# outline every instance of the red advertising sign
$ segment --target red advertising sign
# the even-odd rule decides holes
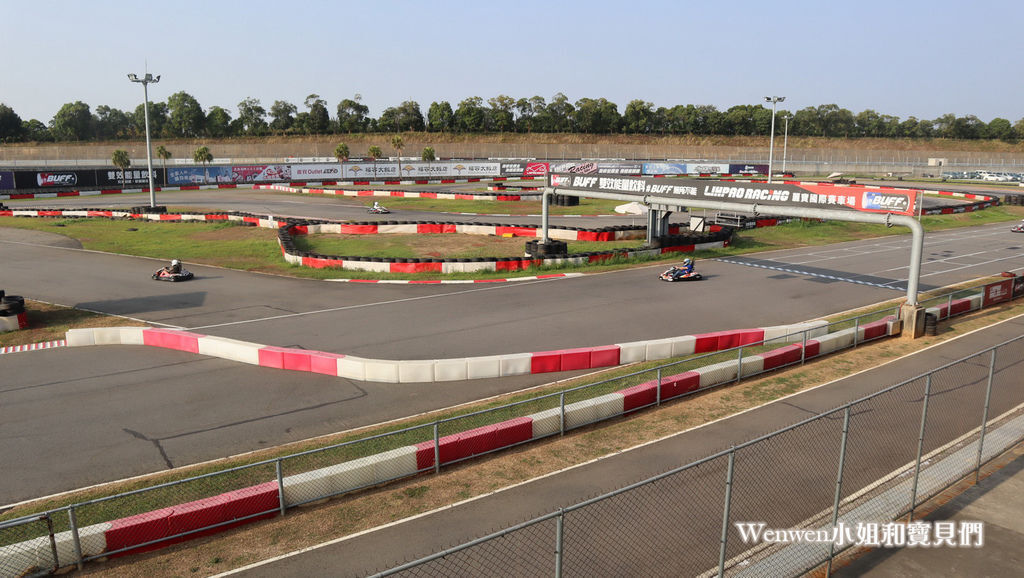
[[[989,284],[984,287],[983,300],[982,306],[987,307],[999,303],[1008,301],[1012,298],[1013,292],[1013,279],[1006,280]]]
[[[523,173],[524,176],[544,176],[548,174],[549,170],[549,163],[539,162],[530,162],[532,163],[527,163]]]

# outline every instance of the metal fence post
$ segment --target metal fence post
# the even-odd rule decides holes
[[[914,477],[912,487],[912,492],[908,522],[912,522],[914,511],[916,507],[916,500],[921,462],[923,454],[923,443],[925,432],[932,377],[932,373],[929,373],[926,377],[925,391],[919,433],[918,447],[916,460]]]
[[[854,320],[855,322],[853,338],[853,347],[856,348],[859,344],[858,336],[859,332],[859,321],[860,317],[858,315]]]
[[[743,351],[743,347],[741,346],[737,348],[738,353],[737,356],[737,374],[736,383],[739,383],[742,378],[742,367]]]
[[[844,413],[844,417],[839,460],[832,515],[832,522],[831,526],[834,533],[837,526],[844,473],[845,461],[851,411],[851,405],[847,405]],[[831,576],[832,563],[834,556],[836,538],[830,542],[829,551],[828,564],[826,570],[826,576]]]
[[[804,365],[806,358],[806,350],[808,334],[808,330],[806,329],[802,331],[801,363],[801,365]],[[826,331],[828,330],[826,327]]]
[[[275,462],[275,467],[279,493],[279,503],[280,513],[283,517],[285,514],[286,508],[284,487],[282,461],[279,457]]]
[[[564,509],[559,508],[559,513],[556,519],[555,571],[555,578],[561,578],[562,573],[564,538]]]
[[[977,462],[975,476],[975,484],[979,483],[982,459],[983,445],[985,436],[990,403],[991,394],[994,378],[994,372],[997,350],[993,347],[990,359],[990,364],[983,413],[979,438],[978,443]]]
[[[947,306],[946,310],[947,320],[951,315],[951,305],[953,293],[949,293],[947,296]]]
[[[656,406],[660,406],[661,400],[662,376],[662,368],[658,366],[657,373],[656,401]]]
[[[433,427],[434,463],[434,469],[435,473],[439,473],[440,467],[439,444],[439,426],[438,422],[434,422]]]
[[[560,435],[564,435],[565,431],[565,394],[563,391],[560,395]]]
[[[46,521],[51,552],[53,559],[53,572],[60,568],[59,554],[56,542],[53,521],[49,512],[43,516]]]
[[[73,505],[68,507],[69,528],[72,536],[75,558],[76,556],[76,566],[79,571],[81,571],[83,567],[83,558],[80,539],[77,524],[77,519],[74,507]]]
[[[730,520],[731,498],[735,458],[735,447],[733,446],[730,450],[728,461],[723,517],[720,545],[719,566],[718,577],[724,576],[724,566],[725,568],[729,518]]]

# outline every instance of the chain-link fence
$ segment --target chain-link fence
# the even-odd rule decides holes
[[[776,577],[798,575],[825,563],[853,542],[843,539],[843,529],[913,517],[915,507],[972,472],[976,475],[984,463],[1024,439],[1024,392],[1018,367],[1024,360],[1024,340],[1022,336],[791,426],[650,479],[379,574],[409,576],[463,575],[486,576],[571,576],[616,575],[673,576],[727,575]],[[750,523],[765,528],[823,531],[839,539],[812,541],[751,540]]]
[[[837,351],[890,335],[890,325],[898,310],[883,309],[833,323],[812,324],[790,335],[765,335],[762,340],[653,367],[479,411],[270,460],[71,505],[0,525],[0,576],[19,575],[28,569],[67,566],[100,557],[153,549],[203,533],[282,513],[290,508],[461,462],[470,458],[564,432],[776,369],[804,363],[807,358]],[[933,412],[953,412],[960,404],[947,391],[963,394],[984,389],[986,367],[982,360],[935,373],[931,387],[938,398],[932,402]],[[787,478],[780,476],[778,489],[764,480],[761,497],[737,491],[735,507],[744,517],[766,502],[777,503],[786,516],[772,522],[793,524],[821,508],[828,496],[818,495],[801,501],[803,509],[796,513],[783,508]],[[816,455],[820,465],[832,462],[839,416],[823,417],[818,434],[798,444],[785,441],[786,434],[759,447],[782,443],[799,449],[801,455]],[[958,413],[928,430],[923,451],[932,452],[947,442],[951,432],[964,432],[977,423],[978,416]],[[793,460],[759,457],[754,449],[742,448],[736,474],[742,479],[791,465]],[[701,481],[681,485],[686,492],[721,498],[721,491],[704,472],[725,466],[727,458],[718,458],[681,477],[697,475]],[[850,475],[877,479],[891,463],[905,463],[913,457],[883,444],[872,450],[895,455],[887,460],[868,460]],[[549,533],[565,520],[594,520],[586,523],[597,528],[600,508],[615,508],[615,499],[585,512],[567,510],[561,523],[539,524],[531,532]],[[658,535],[645,537],[643,544],[656,547],[671,528],[681,528],[693,512],[692,505],[678,510],[661,506],[656,509],[677,514]],[[918,408],[911,403],[890,404],[883,401],[862,401],[877,416],[901,409],[904,427]],[[980,299],[977,289],[938,299],[949,316],[961,312],[954,304]],[[1002,412],[1015,404],[1014,392],[994,391],[991,402],[994,411]],[[589,553],[579,562],[580,551],[567,547],[564,562],[601,571]],[[652,345],[666,357],[675,357],[673,348],[682,343],[693,351],[694,342],[665,340]],[[715,551],[715,543],[704,544],[707,528],[687,528],[690,542]],[[653,496],[620,508],[639,513],[657,499]],[[650,523],[637,517],[634,528],[619,524],[617,531],[639,533]],[[652,574],[662,573],[648,555],[636,555],[631,564],[652,563]],[[664,495],[676,481],[637,491]],[[40,554],[48,535],[54,535],[55,554]],[[607,545],[628,543],[626,536],[609,538]],[[740,551],[734,538],[727,554],[730,559]],[[816,479],[805,486],[820,489],[823,480]],[[1000,371],[1008,371],[1011,361],[1000,360]],[[863,451],[854,438],[849,452]],[[614,574],[616,565],[602,568]],[[50,526],[37,522],[44,517]]]

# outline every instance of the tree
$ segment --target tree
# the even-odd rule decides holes
[[[104,140],[127,137],[131,131],[132,122],[130,116],[123,111],[104,105],[100,105],[96,109],[93,121],[96,139]]]
[[[391,143],[392,147],[396,150],[397,155],[400,159],[402,151],[404,148],[404,141],[401,135],[394,135],[391,139]]]
[[[339,163],[347,161],[350,155],[350,151],[348,145],[345,143],[339,143],[334,150],[334,155],[337,159]]]
[[[559,92],[554,95],[551,101],[546,108],[547,115],[549,119],[547,132],[570,132],[572,125],[572,118],[575,111],[573,106],[565,95]]]
[[[193,162],[201,164],[205,167],[213,160],[213,156],[207,146],[200,146],[193,152]],[[208,182],[209,178],[208,171],[204,176],[204,183]]]
[[[216,138],[224,137],[232,135],[232,120],[229,112],[224,108],[217,106],[212,106],[207,113],[205,121],[205,131],[208,136]]]
[[[172,157],[172,155],[163,145],[159,145],[156,149],[156,156],[161,159],[164,176],[164,184],[166,187],[167,183],[166,160]]]
[[[367,115],[369,111],[368,107],[360,103],[361,95],[356,95],[354,100],[350,99],[344,99],[338,104],[337,109],[339,130],[349,133],[366,131],[367,127]]]
[[[515,120],[513,110],[517,102],[510,97],[505,95],[500,95],[487,100],[490,107],[489,114],[491,122],[490,125],[496,130],[500,132],[513,131],[515,127]]]
[[[451,105],[445,100],[440,102],[433,102],[428,109],[428,126],[427,130],[431,132],[446,132],[454,128],[454,114]]]
[[[51,132],[55,139],[63,141],[78,141],[87,139],[92,133],[92,124],[93,120],[88,105],[80,101],[63,105],[50,122]]]
[[[417,102],[411,101],[406,101],[397,107],[391,107],[385,110],[378,122],[378,127],[381,131],[390,132],[401,132],[406,130],[413,131],[423,131],[425,128],[425,124]]]
[[[382,151],[379,146],[374,145],[369,147],[368,152],[368,156],[372,157],[373,163],[373,173],[375,179],[376,177],[376,160],[382,156]]]
[[[573,117],[574,126],[579,132],[596,134],[618,132],[621,122],[621,117],[618,112],[617,106],[604,98],[596,99],[583,98],[576,102]]]
[[[281,100],[276,100],[270,109],[270,115],[273,120],[270,122],[269,127],[274,131],[278,133],[282,133],[292,128],[295,120],[294,116],[297,112],[297,108],[294,104]]]
[[[624,132],[634,134],[644,134],[652,131],[653,103],[647,102],[640,100],[632,100],[627,104],[623,118],[623,126]]]
[[[329,113],[326,107],[326,101],[320,98],[318,94],[309,94],[304,101],[305,106],[309,109],[304,128],[308,134],[322,134],[326,133],[330,123]]]
[[[165,136],[165,128],[167,124],[169,112],[167,104],[162,102],[151,102],[148,107],[149,113],[149,118],[150,134],[156,136]],[[144,104],[139,104],[131,115],[131,121],[133,133],[140,135],[145,134],[145,108]]]
[[[113,152],[111,160],[115,167],[120,168],[121,173],[122,190],[125,186],[125,171],[132,165],[128,153],[122,149],[118,149]]]
[[[16,112],[10,107],[0,102],[0,142],[13,142],[21,139],[24,134],[24,122]]]
[[[169,111],[169,117],[166,128],[170,136],[191,138],[203,134],[206,117],[200,104],[194,97],[183,91],[179,91],[168,98],[167,104]]]
[[[483,99],[479,97],[469,97],[461,102],[454,114],[454,123],[457,131],[467,133],[480,133],[485,131],[486,114],[483,105]]]
[[[431,163],[436,160],[436,156],[434,148],[428,146],[423,149],[421,155],[421,159],[425,162]]]
[[[248,97],[238,104],[238,117],[237,121],[240,126],[240,131],[248,135],[261,136],[267,133],[268,126],[265,119],[266,113],[265,109],[261,105],[259,99]]]
[[[36,119],[31,119],[22,123],[22,135],[25,140],[35,142],[46,142],[54,140],[48,127],[43,123]]]

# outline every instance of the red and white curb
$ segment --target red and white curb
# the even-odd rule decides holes
[[[554,274],[533,276],[496,279],[452,280],[385,280],[363,279],[326,279],[323,281],[375,284],[478,284],[512,282],[544,280],[559,278],[567,278],[583,276],[583,273],[567,273],[565,274]]]
[[[56,340],[52,341],[42,342],[30,344],[9,346],[0,347],[0,354],[6,354],[57,348],[66,346],[66,340]]]

